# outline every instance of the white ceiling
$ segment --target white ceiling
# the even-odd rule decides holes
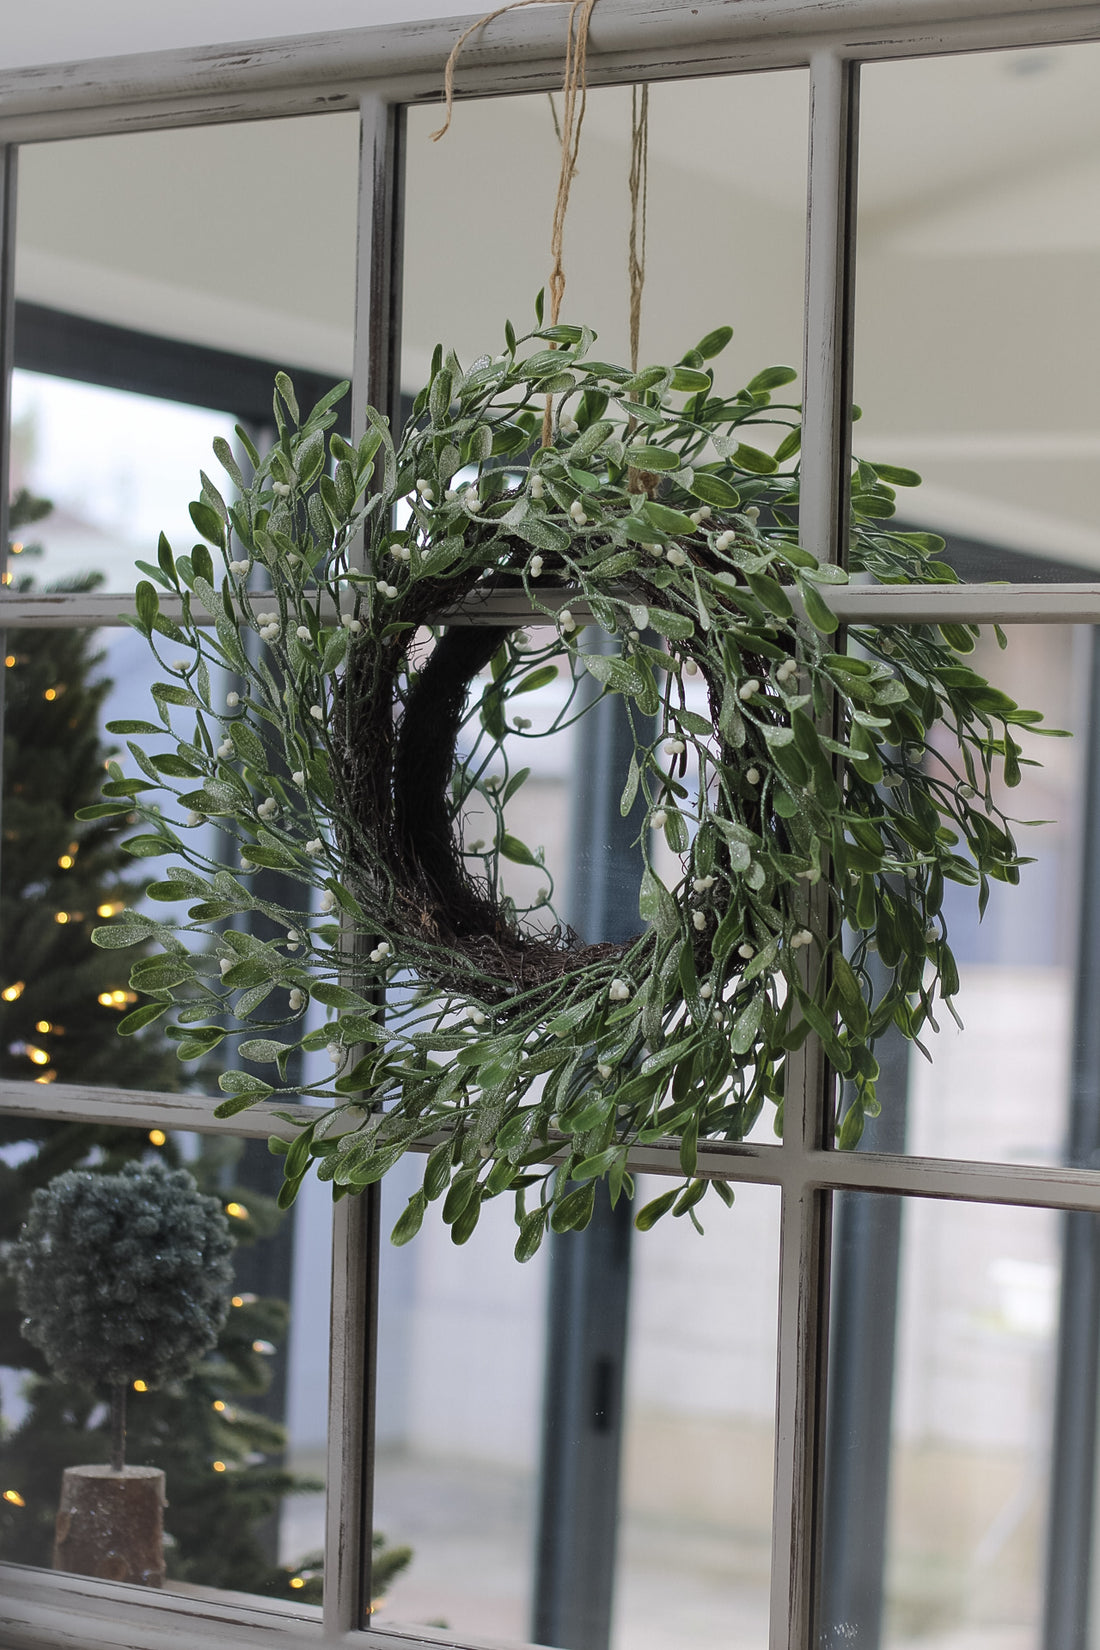
[[[290,35],[451,16],[463,10],[461,0],[337,0],[312,0],[307,15],[298,0],[161,0],[155,5],[146,0],[44,0],[16,7],[8,1],[0,34],[0,68],[12,68],[181,47],[272,39]]]
[[[857,396],[866,410],[858,445],[871,456],[915,464],[928,478],[921,508],[929,519],[1100,567],[1100,533],[1095,506],[1100,455],[1100,322],[1100,46],[1081,46],[872,66],[862,76]],[[21,159],[18,288],[27,297],[142,327],[343,373],[349,364],[354,288],[355,121],[345,115],[37,146]],[[649,258],[642,356],[676,357],[707,329],[728,320],[736,327],[726,384],[777,361],[800,362],[807,76],[793,72],[654,86],[651,96]],[[413,109],[409,119],[405,379],[414,386],[439,339],[469,356],[499,344],[505,316],[526,326],[535,289],[546,279],[548,224],[558,162],[549,99],[542,96],[460,105],[448,138],[431,145],[436,110]],[[567,313],[597,326],[605,356],[625,353],[628,91],[592,93],[566,237]],[[251,7],[219,4],[219,39],[241,19]],[[330,0],[310,15],[313,28],[340,9]]]

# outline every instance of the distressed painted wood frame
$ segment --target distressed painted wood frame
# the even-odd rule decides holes
[[[600,0],[592,30],[588,79],[595,85],[794,67],[810,68],[810,137],[801,534],[818,557],[837,558],[845,521],[859,70],[860,62],[1100,39],[1100,4],[1090,0],[816,0]],[[395,404],[401,245],[401,107],[438,98],[445,56],[467,19],[405,24],[0,73],[0,468],[7,470],[13,303],[14,209],[18,145],[45,140],[358,108],[362,123],[354,406]],[[1100,1175],[1088,1170],[833,1152],[827,1134],[832,1080],[813,1041],[802,1050],[790,1089],[782,1145],[701,1145],[699,1173],[780,1187],[782,1198],[779,1341],[770,1650],[812,1650],[819,1556],[831,1195],[843,1189],[1100,1213]],[[405,1635],[363,1627],[368,1590],[378,1225],[377,1188],[335,1208],[325,1610],[215,1594],[181,1597],[14,1566],[0,1566],[0,1625],[10,1650],[163,1650],[200,1639],[206,1650],[301,1649],[331,1644],[383,1650],[477,1643],[442,1634]],[[1100,583],[836,590],[831,599],[841,617],[852,621],[1100,623]],[[200,1097],[9,1081],[0,1083],[0,1106],[9,1113],[262,1136],[281,1127],[262,1104],[224,1123]],[[536,6],[499,19],[468,42],[457,79],[460,96],[482,97],[551,89],[561,80],[561,12]],[[0,596],[0,625],[53,627],[117,623],[127,595]],[[678,1174],[677,1155],[652,1146],[634,1153],[633,1169]],[[525,616],[510,606],[468,615],[472,622]],[[6,487],[0,488],[0,544],[7,546]]]

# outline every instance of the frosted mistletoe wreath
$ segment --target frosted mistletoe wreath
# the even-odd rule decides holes
[[[190,515],[206,544],[177,557],[163,539],[151,579],[183,598],[179,623],[160,611],[154,582],[137,586],[137,620],[167,674],[152,690],[163,723],[114,722],[111,732],[167,738],[168,749],[129,744],[143,780],[112,764],[99,812],[134,812],[148,824],[129,851],[174,858],[152,899],[193,901],[185,927],[130,910],[94,935],[106,947],[156,938],[166,954],[136,963],[131,984],[150,998],[120,1025],[129,1034],[175,1006],[180,1059],[204,1057],[231,1031],[246,1030],[219,1116],[282,1092],[333,1101],[285,1145],[286,1204],[313,1160],[339,1196],[374,1182],[408,1149],[432,1141],[423,1180],[393,1234],[406,1242],[435,1198],[458,1243],[470,1236],[485,1198],[516,1192],[520,1259],[534,1253],[545,1230],[584,1227],[602,1176],[614,1198],[633,1189],[625,1164],[632,1144],[676,1139],[684,1178],[637,1215],[644,1228],[668,1210],[691,1215],[710,1182],[695,1175],[700,1139],[741,1140],[769,1102],[782,1111],[786,1056],[813,1030],[850,1086],[838,1143],[853,1145],[875,1103],[874,1040],[891,1024],[913,1039],[959,985],[941,911],[945,878],[977,886],[983,907],[990,878],[1016,882],[1021,861],[992,788],[995,767],[1016,784],[1021,754],[1011,728],[1039,721],[965,665],[976,631],[955,625],[856,627],[843,653],[823,588],[848,576],[797,545],[799,408],[771,400],[796,374],[771,367],[731,398],[715,394],[707,361],[729,341],[729,328],[709,335],[675,367],[625,368],[588,359],[589,330],[546,326],[465,370],[442,350],[399,438],[373,409],[357,447],[332,432],[339,386],[302,421],[289,379],[277,378],[275,446],[243,475],[225,440],[214,447],[236,491],[229,505],[206,476]],[[557,728],[578,712],[585,676],[624,701],[636,736],[621,806],[639,807],[639,934],[625,944],[584,944],[556,921],[549,889],[524,909],[500,892],[501,861],[540,862],[507,828],[503,810],[525,776],[511,758],[532,732],[514,702],[554,680],[566,687]],[[893,531],[894,487],[919,481],[910,471],[856,464],[849,565],[888,583],[952,580],[933,535]],[[523,593],[545,625],[440,625],[456,603],[511,588]],[[337,1069],[329,1082],[286,1087],[290,1053],[327,1047]],[[208,818],[240,843],[239,869],[224,868],[190,846]],[[253,869],[271,868],[302,889],[294,908],[253,892]],[[746,425],[784,430],[771,455],[741,440]],[[670,887],[652,863],[659,831],[680,870]],[[584,628],[565,600],[592,617],[611,651],[586,650]],[[178,792],[178,818],[141,798],[168,782]],[[493,821],[489,844],[465,840],[474,805]],[[239,677],[239,690],[215,701],[210,666]],[[334,1013],[326,1026],[300,1034],[309,1000]],[[227,925],[253,912],[267,919],[273,939]],[[549,396],[552,441],[536,446]]]

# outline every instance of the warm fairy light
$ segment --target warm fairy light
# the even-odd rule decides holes
[[[218,1399],[213,1401],[212,1407],[216,1412],[221,1413],[225,1412],[227,1407],[223,1400]]]
[[[49,1064],[50,1056],[46,1051],[35,1046],[27,1044],[25,1050],[29,1059],[35,1064],[40,1066]]]
[[[7,655],[4,660],[6,668],[11,668],[15,666],[16,662],[16,657],[13,655]]]
[[[40,1033],[47,1034],[53,1030],[53,1024],[45,1019],[37,1021],[35,1029]]]
[[[66,870],[73,867],[74,859],[72,855],[67,853],[59,857],[58,862],[59,867]]]
[[[102,904],[97,907],[97,915],[103,918],[107,918],[119,913],[125,908],[123,901],[114,901]]]
[[[51,1069],[35,1078],[34,1082],[40,1084],[48,1084],[54,1082],[57,1076],[56,1071]]]
[[[21,996],[25,988],[25,982],[19,981],[0,991],[0,998],[7,1002],[14,1002]]]
[[[3,1499],[12,1504],[19,1507],[25,1507],[26,1504],[24,1499],[19,1492],[13,1489],[8,1489],[3,1492]]]
[[[5,571],[0,579],[0,583],[6,586],[12,584],[13,574],[9,571]]]
[[[17,555],[22,553],[24,549],[24,544],[20,541],[13,541],[10,545],[10,554]]]
[[[291,1588],[300,1589],[305,1586],[305,1581],[303,1577],[299,1576],[295,1576],[290,1578],[289,1584]]]
[[[238,1202],[232,1201],[225,1205],[225,1212],[231,1217],[240,1220],[246,1220],[250,1219],[248,1210]]]
[[[148,1387],[145,1381],[137,1378],[133,1383],[133,1390],[140,1393],[148,1391]]]
[[[50,688],[44,691],[44,697],[46,701],[51,702],[55,701],[58,696],[58,690],[55,688]]]
[[[98,1002],[105,1007],[119,1008],[137,1002],[137,994],[117,988],[111,991],[100,993],[98,997]]]
[[[167,1136],[165,1132],[159,1129],[155,1128],[149,1131],[148,1137],[151,1143],[155,1146],[160,1147],[166,1144]]]
[[[65,911],[59,911],[55,913],[55,921],[59,924],[67,924],[70,920],[70,914]]]
[[[233,1307],[241,1307],[255,1303],[257,1296],[253,1293],[246,1292],[241,1294],[234,1295],[231,1299],[231,1303]]]
[[[266,1357],[275,1356],[277,1349],[274,1344],[267,1340],[263,1339],[258,1339],[253,1341],[252,1346],[252,1350],[258,1354]]]
[[[226,1463],[216,1459],[212,1464],[214,1472],[226,1472]]]

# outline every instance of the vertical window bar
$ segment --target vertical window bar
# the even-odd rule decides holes
[[[334,1637],[370,1625],[374,1439],[381,1193],[377,1183],[358,1195],[346,1195],[334,1208],[324,1607],[325,1636]],[[355,354],[353,362],[352,440],[362,434],[368,403],[393,418],[399,405],[402,184],[402,110],[368,94],[361,103]],[[361,542],[350,559],[362,559]]]
[[[812,1037],[787,1063],[783,1150],[789,1169],[783,1191],[770,1650],[810,1650],[815,1641],[815,1595],[820,1568],[821,1496],[824,1441],[831,1195],[814,1188],[798,1170],[808,1155],[827,1144],[831,1077],[819,1043]],[[843,562],[846,553],[850,422],[857,68],[832,53],[820,53],[811,59],[809,184],[800,513],[800,541],[821,560]],[[815,890],[811,927],[832,919],[827,906]]]
[[[10,513],[11,401],[14,358],[17,167],[19,149],[11,144],[0,147],[0,573],[7,573],[10,532]],[[0,752],[5,710],[6,672],[0,667]],[[0,657],[5,653],[5,633],[0,629]],[[0,783],[2,783],[2,757],[0,757]]]

